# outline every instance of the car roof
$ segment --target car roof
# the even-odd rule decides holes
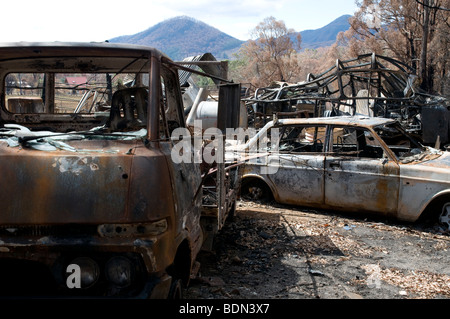
[[[337,116],[333,117],[326,117],[304,118],[277,119],[275,124],[274,121],[268,122],[275,126],[286,125],[307,124],[318,125],[316,124],[333,125],[346,125],[357,126],[372,127],[380,125],[394,123],[395,121],[394,119],[390,119],[377,117],[357,116]]]
[[[32,58],[54,57],[57,56],[61,57],[86,56],[108,56],[115,57],[120,56],[137,57],[151,54],[155,56],[167,56],[155,48],[140,45],[122,44],[103,42],[6,42],[0,44],[0,61],[9,59]]]

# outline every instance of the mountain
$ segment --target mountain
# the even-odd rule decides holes
[[[236,52],[245,42],[224,33],[219,30],[200,21],[186,16],[180,16],[163,21],[148,29],[137,34],[120,36],[109,40],[109,42],[116,43],[123,43],[144,45],[157,48],[169,56],[173,60],[178,61],[191,56],[199,55],[205,53],[212,53],[217,60],[229,59],[233,58],[232,54]],[[350,26],[348,20],[351,16],[345,15],[338,18],[324,27],[314,30],[307,30],[300,32],[302,39],[302,49],[329,46],[334,43],[339,32],[348,30]]]
[[[108,41],[114,43],[126,43],[151,46],[157,48],[174,60],[181,60],[186,57],[198,55],[205,53],[212,53],[218,60],[229,59],[232,57],[232,53],[236,51],[244,42],[228,35],[215,28],[195,19],[185,16],[181,16],[166,20],[142,32],[133,35],[119,36]]]
[[[343,15],[325,26],[321,28],[314,30],[306,30],[300,32],[302,39],[301,45],[302,49],[311,48],[316,48],[329,46],[335,43],[337,35],[339,34],[339,32],[348,30],[350,27],[349,19],[352,15]]]

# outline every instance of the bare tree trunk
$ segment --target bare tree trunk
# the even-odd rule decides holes
[[[422,80],[421,88],[428,92],[431,89],[430,84],[429,73],[427,69],[427,59],[428,41],[430,22],[430,15],[429,0],[423,0],[424,4],[423,9],[423,16],[424,16],[422,28],[422,43],[421,47],[420,66],[420,76]]]
[[[411,65],[410,65],[413,69],[415,74],[417,74],[417,59],[414,41],[414,37],[413,35],[409,37],[408,36],[409,48],[408,53],[407,53],[409,56],[411,61]]]

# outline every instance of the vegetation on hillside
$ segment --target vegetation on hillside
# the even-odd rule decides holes
[[[208,52],[213,54],[218,59],[227,59],[241,46],[243,42],[228,35],[202,22],[186,16],[182,16],[163,21],[144,31],[134,35],[118,37],[110,40],[110,42],[121,43],[128,43],[144,45],[148,45],[157,48],[175,60],[181,60],[187,57],[198,55]]]

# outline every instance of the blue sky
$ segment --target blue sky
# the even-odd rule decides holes
[[[52,0],[22,0],[2,3],[2,18],[0,22],[0,42],[21,41],[103,41],[118,36],[138,33],[164,20],[181,15],[186,15],[204,22],[232,36],[245,41],[250,38],[249,32],[266,17],[272,16],[279,20],[283,20],[287,27],[299,31],[319,28],[325,25],[344,14],[352,14],[358,9],[354,0],[197,0],[76,0],[72,2]]]

